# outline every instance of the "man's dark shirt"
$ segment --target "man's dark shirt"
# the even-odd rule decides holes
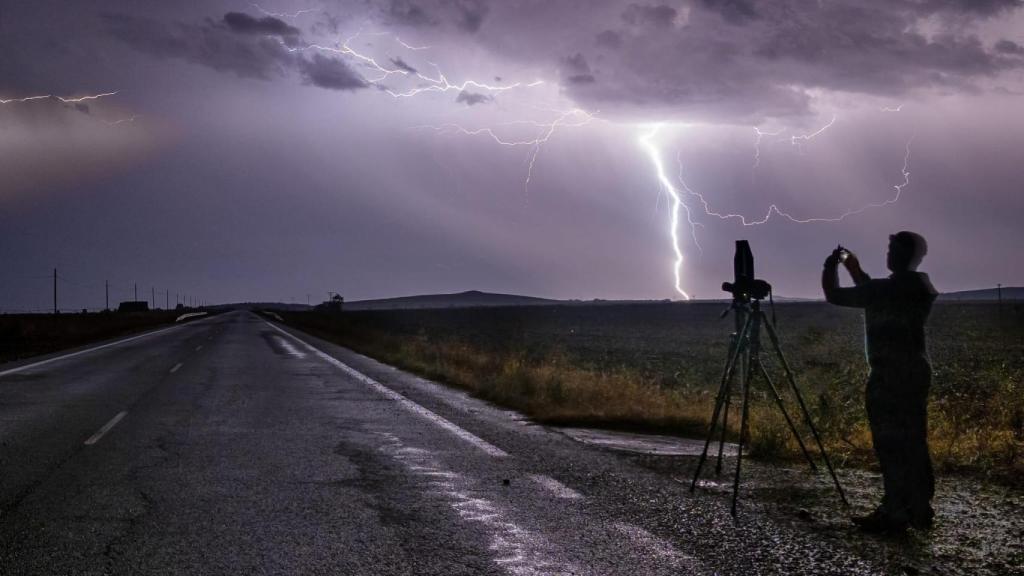
[[[855,287],[841,288],[838,284],[837,266],[827,266],[824,271],[822,281],[827,301],[835,305],[865,308],[866,348],[869,365],[873,368],[889,367],[896,363],[903,364],[917,360],[927,361],[924,326],[937,293],[926,274],[910,271],[895,273],[884,279],[870,279],[865,276]]]

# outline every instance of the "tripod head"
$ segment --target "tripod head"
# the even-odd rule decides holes
[[[767,281],[755,278],[754,271],[754,259],[748,240],[737,240],[734,261],[734,279],[733,283],[727,282],[722,283],[722,289],[732,294],[734,306],[762,300],[768,297],[772,290],[771,286]]]

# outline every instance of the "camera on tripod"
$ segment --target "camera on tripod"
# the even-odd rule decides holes
[[[761,308],[761,300],[770,297],[772,288],[768,282],[754,277],[754,260],[748,240],[737,240],[734,261],[734,281],[723,283],[722,288],[733,295],[733,302],[723,315],[733,312],[735,319],[735,331],[730,337],[730,343],[726,360],[703,448],[699,458],[690,487],[691,493],[695,490],[713,438],[717,430],[719,434],[715,472],[721,474],[730,409],[734,392],[734,376],[739,373],[738,392],[742,400],[739,407],[740,424],[732,498],[731,513],[736,518],[741,468],[745,446],[749,439],[749,416],[750,392],[756,375],[761,380],[784,418],[812,471],[817,471],[817,466],[761,356],[762,346],[761,339],[762,329],[767,333],[771,348],[785,375],[786,381],[806,426],[814,440],[842,501],[846,503],[846,498],[796,381],[795,375],[781,348],[776,328]]]
[[[762,300],[768,297],[772,289],[771,285],[767,281],[755,278],[754,269],[754,259],[748,240],[737,240],[734,261],[734,283],[725,282],[721,285],[723,290],[732,294],[735,301],[746,302],[753,300]]]

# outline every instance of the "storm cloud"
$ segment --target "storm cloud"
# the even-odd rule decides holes
[[[0,29],[0,155],[11,170],[0,181],[0,307],[43,309],[52,289],[41,278],[56,268],[73,283],[60,288],[69,308],[102,306],[104,282],[201,292],[214,301],[295,300],[339,290],[347,299],[472,289],[573,298],[675,298],[669,205],[654,161],[658,154],[672,183],[682,179],[717,211],[758,219],[773,205],[797,218],[831,217],[888,200],[907,178],[898,202],[863,210],[840,222],[795,223],[778,216],[762,227],[707,215],[698,201],[690,204],[696,228],[677,228],[684,288],[702,298],[720,297],[720,281],[730,278],[733,240],[750,239],[763,274],[784,295],[817,297],[821,260],[836,243],[852,246],[871,273],[884,273],[886,233],[908,228],[927,236],[932,250],[924,264],[940,291],[1022,283],[1024,276],[1000,248],[1019,243],[1024,118],[1018,113],[1024,88],[1024,7],[1017,0],[369,0],[260,3],[282,15],[267,15],[238,0],[171,2],[37,0],[4,6]]]
[[[339,59],[328,57],[315,53],[310,60],[303,59],[299,61],[299,69],[304,77],[304,82],[311,85],[334,90],[354,90],[367,87],[367,83],[343,61]]]
[[[137,50],[155,57],[181,59],[220,71],[232,73],[240,77],[266,79],[282,76],[297,64],[297,57],[284,46],[279,39],[263,35],[237,34],[231,26],[210,20],[199,23],[169,22],[125,14],[104,14],[102,18],[110,35]]]
[[[468,107],[493,101],[493,97],[485,94],[476,93],[465,90],[461,90],[456,98],[456,103],[465,103]]]
[[[200,24],[168,23],[120,14],[109,14],[104,16],[109,34],[142,52],[161,58],[177,58],[243,77],[268,80],[286,75],[293,70],[297,71],[305,84],[333,90],[355,90],[368,86],[363,78],[343,60],[314,53],[308,57],[301,52],[290,50],[299,40],[300,30],[276,18],[268,17],[258,19],[242,13],[228,12],[219,23],[208,19]]]
[[[552,52],[571,50],[568,57],[549,63],[562,69],[567,93],[581,104],[629,116],[645,110],[663,116],[713,120],[755,122],[763,118],[807,115],[813,112],[814,94],[824,91],[898,98],[923,90],[975,90],[1004,72],[1023,66],[1012,45],[983,42],[974,25],[1021,6],[1014,0],[978,2],[935,1],[923,2],[840,0],[819,3],[802,1],[704,0],[678,4],[623,2],[602,2],[584,14],[567,5],[547,5],[529,23],[509,12],[496,13],[486,31],[499,39],[491,48],[513,59],[512,47],[523,53],[522,60],[537,62]],[[536,21],[574,21],[572,29],[537,27]]]

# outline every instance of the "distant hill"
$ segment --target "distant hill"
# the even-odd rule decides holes
[[[344,310],[373,310],[439,308],[488,307],[507,306],[531,306],[559,304],[563,301],[542,298],[504,294],[489,293],[473,290],[460,293],[412,296],[381,299],[345,302]]]
[[[961,291],[941,294],[938,299],[941,301],[996,301],[998,298],[998,292],[996,288]],[[1024,301],[1024,287],[1002,287],[1002,300],[1007,301]]]

